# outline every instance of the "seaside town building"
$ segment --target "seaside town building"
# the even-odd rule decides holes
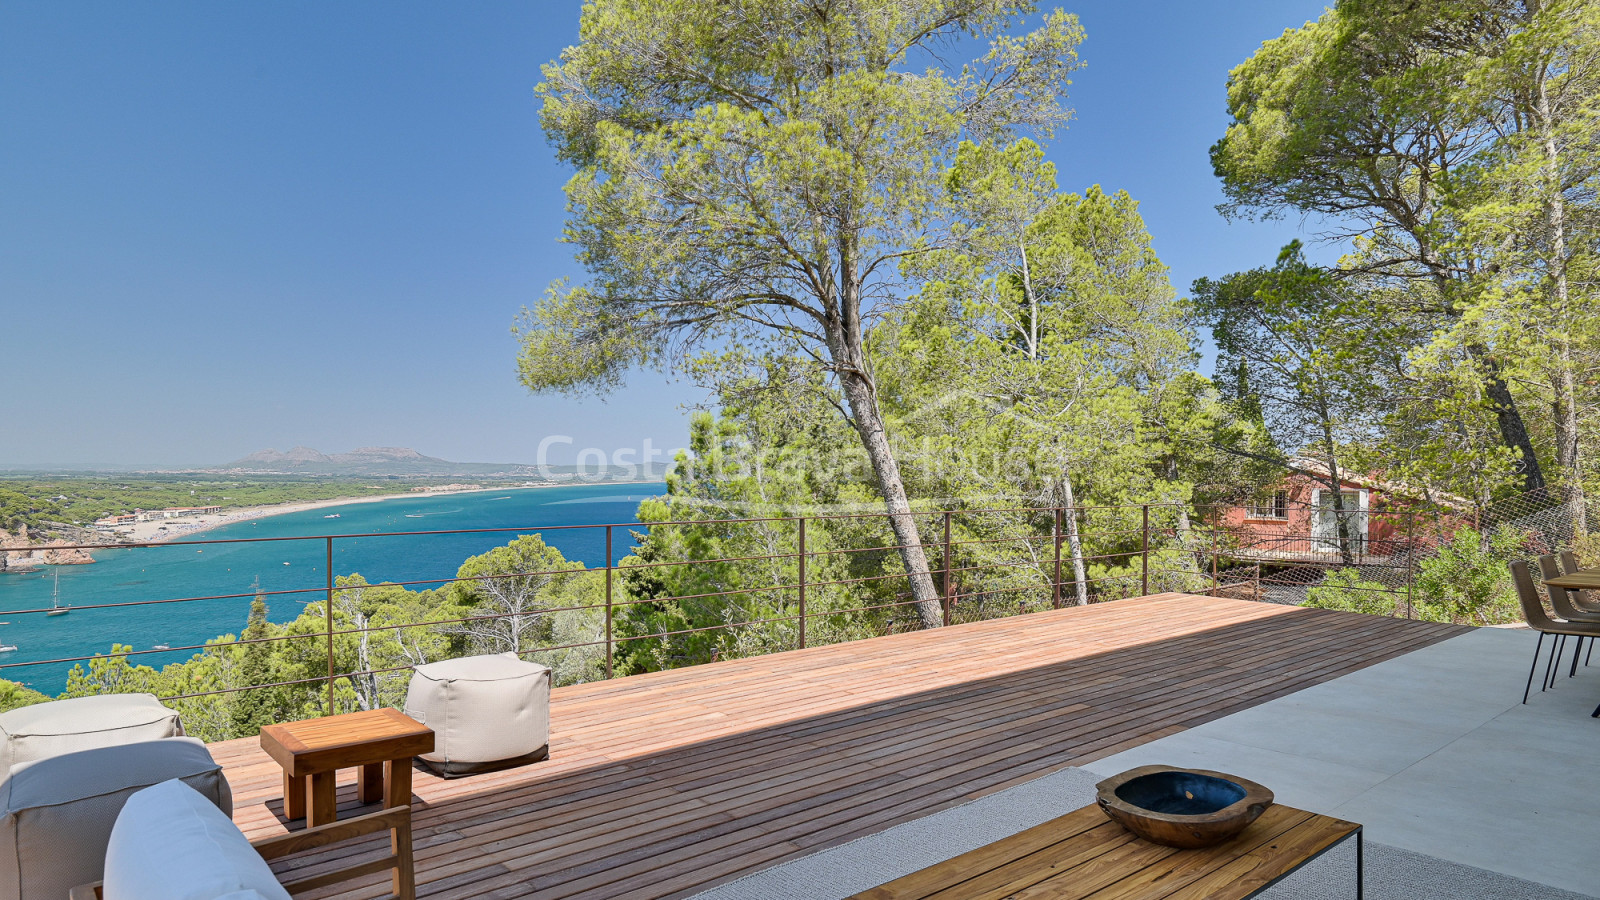
[[[98,530],[106,530],[140,523],[198,515],[221,514],[222,506],[202,506],[200,507],[178,507],[159,510],[136,510],[131,513],[111,515],[95,521],[92,526]]]

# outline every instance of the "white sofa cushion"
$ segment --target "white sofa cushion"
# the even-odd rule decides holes
[[[138,790],[175,778],[182,779],[226,814],[232,814],[231,791],[220,769],[202,742],[184,737],[86,750],[43,759],[14,767],[0,786],[0,897],[27,900],[62,900],[73,887],[101,879],[106,850],[114,822],[127,799]]]
[[[184,732],[176,712],[164,706],[153,694],[111,694],[52,701],[16,709],[0,714],[0,773],[9,772],[13,765],[81,750],[181,736]]]
[[[420,758],[442,774],[453,775],[544,758],[548,748],[551,669],[519,658],[514,652],[446,660],[416,667],[409,685],[404,713],[435,730],[435,751]]]
[[[139,791],[130,797],[115,821],[105,858],[104,897],[110,900],[290,900],[290,896],[276,880],[268,866],[235,825],[213,803],[176,778]]]

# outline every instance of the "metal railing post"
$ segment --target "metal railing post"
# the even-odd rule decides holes
[[[613,573],[614,569],[613,540],[614,525],[607,525],[605,547],[605,636],[606,646],[605,677],[610,680],[613,676],[613,654],[614,650],[613,625]]]
[[[802,515],[798,520],[798,624],[798,641],[800,649],[805,649],[807,645],[807,560],[806,537],[806,518]]]
[[[951,556],[951,512],[946,510],[943,515],[943,577],[944,623],[947,627],[952,622],[952,604],[951,591],[952,587],[951,572],[952,561]]]
[[[1406,619],[1412,619],[1414,607],[1413,602],[1415,559],[1415,545],[1414,541],[1415,523],[1415,510],[1407,510],[1406,568],[1407,581],[1406,588]]]
[[[1220,591],[1220,586],[1218,566],[1218,556],[1220,548],[1220,518],[1214,506],[1212,512],[1213,516],[1212,531],[1213,539],[1211,557],[1212,581],[1212,595],[1217,596]]]
[[[1143,504],[1142,511],[1141,556],[1142,560],[1142,586],[1141,595],[1149,595],[1149,504]]]
[[[329,715],[335,715],[334,694],[335,662],[333,636],[334,627],[333,616],[334,592],[333,553],[333,537],[325,537],[326,585],[325,618],[326,632],[327,676],[327,699]]]
[[[1063,522],[1063,515],[1062,508],[1058,506],[1054,509],[1053,518],[1054,571],[1052,589],[1052,600],[1053,608],[1061,609],[1061,585],[1062,581],[1061,566],[1061,557]]]

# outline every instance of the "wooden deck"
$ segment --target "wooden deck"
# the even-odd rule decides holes
[[[551,760],[507,771],[447,781],[416,771],[416,857],[419,896],[429,898],[660,898],[685,896],[741,875],[1181,730],[1462,633],[1460,627],[1193,595],[1164,594],[568,687],[553,692]],[[280,772],[251,738],[212,745],[234,789],[237,822],[253,837],[283,832]],[[311,875],[363,848],[320,849],[279,869]],[[341,817],[357,811],[353,773],[341,773]],[[347,898],[383,896],[383,884],[308,895]]]

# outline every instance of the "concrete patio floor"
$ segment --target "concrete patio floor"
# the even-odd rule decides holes
[[[1139,765],[1158,763],[1216,769],[1259,781],[1273,789],[1281,802],[1362,823],[1370,839],[1415,852],[1600,898],[1600,814],[1599,720],[1589,717],[1600,698],[1600,662],[1569,679],[1564,668],[1553,691],[1540,694],[1537,683],[1526,707],[1520,702],[1537,635],[1530,631],[1483,628],[1085,765],[1102,777]]]

